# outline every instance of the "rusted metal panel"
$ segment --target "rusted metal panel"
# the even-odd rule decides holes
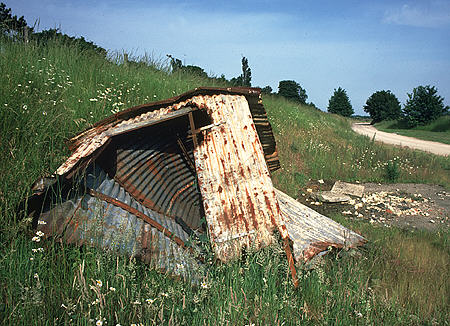
[[[264,157],[264,153],[255,128],[246,98],[242,96],[230,95],[212,95],[192,99],[199,102],[199,107],[205,107],[213,123],[219,125],[203,132],[203,140],[194,150],[197,175],[203,202],[211,242],[216,255],[221,261],[227,261],[238,256],[242,247],[257,248],[270,244],[273,240],[273,232],[281,223],[280,213],[267,166]]]
[[[92,245],[107,249],[114,250],[138,257],[153,266],[183,277],[197,279],[201,278],[202,266],[195,258],[196,254],[191,248],[186,248],[185,244],[190,238],[183,228],[172,219],[151,210],[142,205],[129,194],[116,182],[108,177],[105,172],[97,166],[88,170],[85,177],[79,182],[84,182],[87,189],[92,189],[91,191],[75,193],[64,201],[54,203],[53,207],[42,212],[39,216],[38,230],[42,231],[46,236],[61,236],[66,242],[81,245]]]
[[[276,194],[282,214],[284,222],[288,231],[290,239],[293,241],[293,252],[296,260],[306,262],[319,253],[325,251],[330,247],[339,248],[351,248],[361,245],[367,241],[358,234],[348,229],[329,218],[324,216],[308,207],[300,203],[279,190],[275,189]]]

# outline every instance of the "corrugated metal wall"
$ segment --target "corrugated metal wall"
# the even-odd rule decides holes
[[[185,116],[153,126],[140,129],[120,136],[114,137],[110,143],[97,160],[114,179],[120,184],[137,200],[143,205],[155,211],[168,216],[181,218],[190,228],[197,229],[201,227],[203,214],[201,198],[197,185],[197,179],[194,164],[193,146],[192,139],[188,137],[188,125],[187,117]]]

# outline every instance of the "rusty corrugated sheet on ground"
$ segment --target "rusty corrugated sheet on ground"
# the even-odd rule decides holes
[[[45,180],[37,184],[37,193],[29,199],[29,211],[38,219],[48,223],[37,225],[47,235],[59,236],[69,243],[90,244],[119,250],[134,255],[155,266],[185,277],[198,278],[198,273],[189,273],[201,270],[200,248],[186,246],[189,236],[197,239],[200,234],[207,234],[218,259],[225,261],[238,257],[243,247],[259,248],[272,243],[274,230],[280,231],[295,286],[296,275],[289,239],[294,241],[294,256],[299,260],[306,260],[330,246],[345,247],[362,243],[362,238],[274,189],[269,174],[280,166],[274,137],[257,88],[230,88],[224,89],[200,88],[173,98],[128,109],[105,119],[70,140],[69,146],[73,154],[56,170],[57,178],[49,183]]]
[[[295,200],[279,190],[275,191],[290,238],[293,242],[293,251],[295,259],[298,261],[306,262],[316,255],[327,250],[331,247],[336,248],[352,248],[361,245],[367,241],[358,234],[346,228],[329,218],[324,216],[319,213]]]

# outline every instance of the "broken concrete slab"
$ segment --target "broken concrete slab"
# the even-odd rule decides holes
[[[342,193],[335,192],[331,191],[320,191],[322,192],[314,193],[313,195],[316,199],[322,202],[331,203],[344,203],[350,201],[351,199],[349,196]]]
[[[362,185],[353,184],[339,181],[336,181],[331,190],[331,192],[345,194],[354,196],[362,198],[364,191],[364,186]]]

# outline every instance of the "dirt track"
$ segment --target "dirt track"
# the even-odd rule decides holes
[[[353,130],[358,133],[370,137],[371,139],[375,137],[375,140],[385,143],[394,145],[403,146],[428,152],[438,155],[446,156],[450,155],[450,145],[445,144],[436,142],[421,140],[416,138],[404,136],[393,133],[389,133],[380,131],[368,123],[355,123],[351,126]]]

